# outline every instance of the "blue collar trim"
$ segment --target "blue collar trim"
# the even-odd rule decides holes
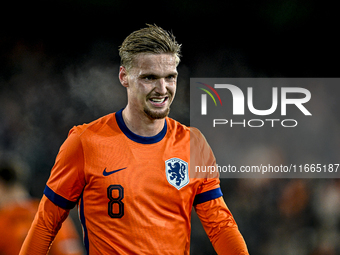
[[[167,130],[167,123],[165,119],[164,121],[164,126],[162,130],[156,135],[155,136],[147,137],[141,136],[134,133],[128,129],[123,119],[122,114],[123,109],[122,109],[115,113],[117,123],[122,132],[131,140],[132,140],[138,143],[145,144],[151,144],[156,143],[162,140],[166,134]]]

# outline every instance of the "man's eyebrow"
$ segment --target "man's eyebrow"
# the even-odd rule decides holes
[[[159,75],[152,72],[147,72],[149,73],[144,73],[140,74],[140,77],[143,77],[141,78],[150,76],[153,77],[158,78],[163,77]],[[167,73],[164,77],[173,76],[178,76],[178,72],[169,72],[171,73]]]
[[[144,73],[140,74],[140,77],[148,77],[149,76],[158,77],[160,76],[155,74],[155,73],[149,72],[151,73]]]
[[[167,75],[168,76],[172,76],[170,75],[174,76],[177,76],[178,74],[178,72],[172,72]]]

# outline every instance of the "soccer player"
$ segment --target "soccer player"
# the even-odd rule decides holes
[[[39,201],[37,199],[30,197],[24,186],[20,183],[18,173],[19,173],[18,166],[7,159],[2,159],[0,162],[0,255],[18,255],[21,247],[30,228],[31,224],[38,209]],[[83,248],[81,245],[81,240],[70,217],[64,223],[54,241],[49,253],[51,255],[83,255]]]
[[[190,171],[190,166],[199,165],[215,165],[215,157],[203,136],[197,129],[187,127],[168,117],[170,106],[175,96],[180,52],[180,46],[172,34],[155,25],[148,25],[148,27],[133,32],[124,41],[119,50],[121,61],[119,80],[127,90],[128,102],[125,108],[89,123],[72,128],[67,139],[61,147],[45,189],[38,211],[20,254],[46,254],[54,237],[70,210],[77,204],[84,234],[84,243],[88,254],[112,255],[117,254],[190,254],[191,209],[194,207],[217,253],[239,255],[248,254],[246,245],[233,217],[223,199],[217,175],[210,178],[199,176]]]

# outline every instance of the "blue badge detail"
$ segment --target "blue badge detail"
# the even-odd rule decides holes
[[[166,176],[169,183],[179,190],[180,189],[189,183],[188,163],[180,159],[176,158],[172,158],[170,159],[165,161]]]

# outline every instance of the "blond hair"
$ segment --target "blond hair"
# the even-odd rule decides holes
[[[125,67],[128,71],[132,67],[132,63],[134,59],[137,55],[142,53],[159,54],[165,53],[174,54],[176,58],[177,66],[180,61],[180,53],[181,45],[176,42],[175,37],[172,33],[168,32],[161,28],[155,25],[151,25],[147,24],[148,27],[132,32],[123,42],[119,49],[119,53],[121,60],[121,65]]]

